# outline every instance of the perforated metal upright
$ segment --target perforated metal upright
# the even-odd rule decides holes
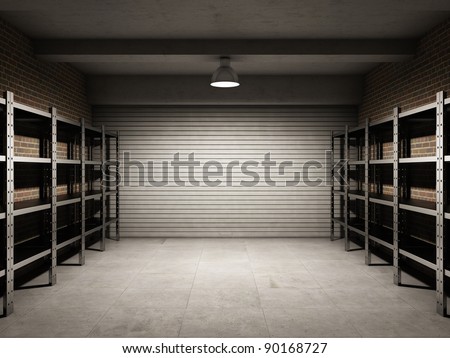
[[[81,141],[80,145],[81,167],[81,221],[81,233],[79,259],[79,264],[84,266],[85,262],[85,245],[86,239],[85,235],[86,229],[86,222],[85,224],[86,216],[86,155],[86,147],[85,124],[85,120],[83,117],[81,120]]]
[[[106,222],[107,218],[106,201],[106,164],[107,166],[106,159],[106,138],[104,125],[102,125],[101,130],[101,172],[102,170],[101,177],[102,177],[101,182],[101,194],[102,192],[101,203],[102,207],[101,212],[101,216],[102,226],[101,233],[100,250],[103,251],[105,250],[106,236]]]
[[[445,184],[445,177],[446,177],[444,160],[445,154],[446,142],[444,116],[444,92],[438,92],[436,98],[436,288],[437,312],[444,317],[447,313],[447,298],[445,290],[445,241],[445,206],[447,194]]]
[[[115,224],[116,230],[116,240],[119,241],[120,239],[120,225],[119,221],[120,203],[119,197],[120,195],[119,191],[120,185],[120,160],[119,133],[117,130],[116,137],[116,183],[115,181],[116,189],[116,220]]]
[[[328,155],[328,159],[330,167],[329,172],[328,170],[330,177],[330,194],[331,198],[330,209],[330,240],[333,241],[334,239],[335,228],[334,217],[335,205],[334,182],[335,173],[334,172],[334,134],[332,130],[330,134],[331,136],[330,140],[331,142],[331,148]]]
[[[400,148],[399,133],[399,108],[395,107],[393,114],[393,276],[394,284],[399,285],[401,284],[401,271],[399,259],[400,259],[399,224],[399,214],[400,216],[399,207],[400,192],[399,181],[399,152]]]
[[[350,251],[350,242],[348,225],[349,217],[348,207],[349,193],[349,130],[348,125],[345,127],[344,144],[344,241],[345,251]]]
[[[13,214],[14,210],[14,97],[12,92],[6,92],[6,137],[6,195],[6,262],[5,273],[6,289],[3,297],[4,315],[10,315],[14,310],[14,218]]]
[[[364,155],[364,182],[365,186],[364,191],[364,210],[365,229],[364,233],[365,233],[364,237],[365,241],[365,264],[370,266],[371,262],[371,256],[369,236],[369,147],[369,119],[367,118],[365,122],[365,140],[364,144],[365,148]]]
[[[49,272],[49,285],[55,285],[57,280],[56,276],[57,264],[57,110],[53,107],[51,110],[51,246],[51,260]]]

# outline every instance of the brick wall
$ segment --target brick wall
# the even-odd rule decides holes
[[[21,33],[0,19],[0,42],[1,46],[0,57],[0,93],[8,90],[14,92],[16,101],[47,111],[52,106],[56,107],[61,116],[76,120],[82,117],[91,120],[91,108],[88,102],[85,89],[86,83],[86,77],[69,64],[44,62],[35,57],[31,40]]]
[[[359,110],[359,120],[362,125],[365,119],[376,120],[391,115],[394,107],[399,106],[402,110],[406,110],[435,101],[436,93],[440,91],[450,92],[450,18],[425,35],[418,43],[416,55],[410,60],[398,63],[387,63],[379,66],[365,76],[363,100]]]
[[[398,106],[403,111],[435,101],[437,92],[444,91],[450,94],[450,18],[425,35],[418,43],[416,54],[413,59],[403,62],[382,64],[365,76],[363,100],[359,110],[359,121],[362,125],[367,117],[371,121],[389,117],[393,112],[393,108]],[[411,138],[409,144],[410,153],[401,153],[401,156],[419,157],[435,155],[435,135],[424,129],[420,134],[414,133]],[[410,189],[410,198],[417,199],[435,201],[435,189],[426,184],[412,185]],[[383,159],[392,158],[392,138],[389,142],[383,142]],[[432,174],[426,170],[415,174],[417,178],[423,177],[424,181],[432,181]],[[392,194],[392,185],[386,183],[383,187],[384,194]],[[374,159],[375,148],[371,145],[371,158]],[[375,189],[372,184],[371,190]]]
[[[31,40],[14,28],[0,19],[0,92],[2,96],[5,91],[13,92],[15,101],[46,111],[51,107],[56,107],[59,115],[71,119],[78,120],[83,117],[89,122],[91,118],[91,107],[88,102],[85,89],[86,85],[86,77],[69,64],[59,63],[50,63],[39,60],[34,54]],[[39,139],[30,137],[15,135],[15,156],[39,157]],[[20,201],[39,198],[39,187],[35,186],[28,187],[16,187],[15,192],[15,200]],[[67,158],[67,145],[63,143],[58,143],[58,158]],[[59,185],[58,194],[63,194],[66,189],[66,185]]]

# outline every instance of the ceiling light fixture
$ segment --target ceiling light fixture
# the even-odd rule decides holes
[[[220,57],[220,65],[213,74],[212,76],[210,85],[214,87],[223,88],[227,88],[236,87],[240,85],[238,80],[238,76],[234,70],[230,65],[230,57]]]

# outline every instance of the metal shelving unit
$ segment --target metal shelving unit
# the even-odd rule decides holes
[[[331,150],[329,151],[330,175],[331,192],[330,217],[330,239],[333,241],[342,238],[347,238],[348,236],[347,210],[348,198],[348,188],[347,184],[348,168],[346,161],[346,151],[348,140],[348,127],[346,127],[344,132],[331,132]],[[335,235],[337,230],[340,235]]]
[[[450,111],[450,99],[444,99],[444,92],[438,92],[435,102],[403,112],[399,108],[395,108],[392,116],[370,123],[366,120],[366,126],[354,128],[332,136],[333,143],[331,157],[335,155],[336,147],[333,142],[338,138],[345,138],[344,159],[348,161],[344,171],[360,170],[364,166],[364,175],[350,174],[347,188],[338,188],[344,195],[337,194],[336,187],[332,187],[331,207],[335,205],[337,195],[342,199],[341,206],[349,209],[349,217],[336,218],[332,208],[331,227],[334,240],[334,223],[348,227],[349,233],[353,232],[358,236],[356,242],[364,242],[366,264],[371,264],[371,252],[383,252],[388,261],[392,261],[394,284],[402,285],[402,270],[411,267],[431,278],[430,271],[435,277],[437,311],[441,315],[448,315],[447,304],[449,285],[450,259],[449,236],[447,224],[450,219],[450,203],[446,193],[448,188],[446,170],[450,160],[450,148],[446,139],[450,133],[444,119]],[[345,233],[341,236],[346,240],[345,249],[349,250],[349,241],[353,241],[355,237]],[[364,203],[364,209],[355,208],[355,203]],[[429,145],[436,137],[436,147]]]
[[[114,157],[118,159],[118,134],[106,134],[105,130],[85,125],[85,121],[77,122],[59,116],[56,109],[52,108],[47,112],[15,102],[12,92],[7,92],[4,99],[0,97],[0,118],[2,122],[0,136],[0,177],[1,181],[0,222],[1,235],[0,244],[0,295],[3,299],[3,309],[0,313],[6,316],[14,311],[14,290],[24,282],[26,274],[41,273],[44,268],[49,274],[49,285],[56,284],[58,263],[70,256],[78,255],[80,266],[85,263],[86,240],[92,245],[91,238],[98,234],[101,248],[105,248],[105,232],[115,224],[117,232],[114,238],[118,239],[119,217],[118,213],[119,198],[117,189],[105,187],[105,173],[102,168],[108,168],[108,154],[105,150],[106,138],[116,140]],[[30,150],[23,143],[15,148],[15,140],[29,141]],[[109,207],[108,198],[115,198],[114,206]],[[25,193],[26,197],[19,197],[19,193]],[[93,209],[88,206],[94,202]]]
[[[57,138],[58,148],[56,161],[57,171],[57,187],[58,193],[54,206],[56,209],[56,249],[60,257],[62,252],[70,251],[73,254],[78,254],[78,264],[83,266],[85,256],[84,251],[85,247],[82,243],[83,238],[82,234],[81,215],[82,198],[81,191],[81,166],[82,162],[81,153],[82,149],[81,136],[81,124],[77,122],[57,116]]]
[[[102,163],[104,163],[104,154],[105,150],[104,135],[104,128],[95,128],[85,124],[85,148],[84,152],[86,157],[84,162],[85,164],[85,211],[84,215],[85,227],[84,233],[87,247],[91,247],[95,244],[99,243],[100,252],[105,250],[105,245],[106,235],[104,235],[104,206],[105,196],[103,190],[103,178]]]
[[[103,191],[105,219],[105,230],[104,234],[109,238],[119,241],[120,239],[119,207],[120,200],[119,195],[120,174],[119,171],[120,155],[119,148],[119,133],[117,132],[105,132],[104,141],[105,139],[105,169],[103,175]]]
[[[8,248],[11,254],[13,264],[9,279],[11,283],[11,291],[8,298],[12,306],[14,291],[19,272],[27,269],[31,271],[36,264],[48,271],[48,285],[56,285],[56,230],[55,226],[56,210],[53,206],[56,198],[56,112],[53,108],[47,113],[15,102],[12,93],[7,93],[7,100],[10,104],[11,108],[7,116],[7,121],[11,128],[12,139],[9,158],[12,169],[10,178],[11,182],[12,206],[13,208],[9,223],[13,228],[12,232],[14,245]],[[32,149],[24,149],[24,145],[16,147],[15,138],[29,138]],[[29,199],[25,200],[19,200],[15,196],[15,192],[28,191]]]

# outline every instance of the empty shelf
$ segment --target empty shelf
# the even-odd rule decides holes
[[[15,156],[13,159],[15,163],[32,163],[47,164],[51,164],[51,158],[30,157]]]
[[[6,218],[6,216],[5,212],[1,211],[0,214],[0,220],[1,220]]]
[[[17,270],[50,254],[51,250],[49,249],[43,250],[36,248],[32,249],[29,249],[24,252],[20,254],[15,254],[15,260],[17,257],[16,263],[14,265],[14,270]]]
[[[57,249],[60,249],[73,243],[81,239],[81,223],[75,223],[75,224],[67,226],[62,228],[58,228],[57,233]]]
[[[86,220],[85,225],[85,235],[89,235],[93,233],[102,229],[103,227],[102,220],[98,218],[90,218]]]
[[[365,163],[365,161],[363,160],[351,160],[347,163],[349,163],[349,165],[364,165]]]
[[[353,231],[361,235],[365,235],[365,221],[359,218],[350,218],[348,222],[348,226],[349,230]]]
[[[74,129],[78,129],[79,132],[81,129],[81,123],[70,119],[58,116],[57,117],[57,121],[62,123],[67,124],[74,127]],[[58,128],[59,130],[59,125]]]
[[[419,239],[415,237],[400,234],[400,254],[405,256],[430,268],[435,269],[436,265],[436,245],[433,243],[423,239]]]
[[[3,270],[0,270],[0,278],[4,277],[5,275],[5,269],[1,269]]]
[[[333,221],[341,225],[345,225],[345,219],[340,217],[336,218],[332,218]]]
[[[334,194],[339,195],[345,195],[345,192],[343,191],[338,190],[334,190]]]
[[[41,117],[44,117],[50,119],[51,117],[51,113],[40,110],[21,103],[14,102],[14,108],[19,109],[26,112],[32,113]],[[20,116],[15,116],[15,118],[14,118],[16,121],[22,119]]]
[[[98,136],[102,134],[102,132],[101,128],[94,127],[90,125],[86,124],[85,127],[87,134]]]
[[[393,250],[393,245],[381,239],[376,236],[372,235],[369,235],[369,239],[374,242],[391,250]]]
[[[431,109],[435,109],[436,107],[436,102],[428,104],[403,112],[400,112],[399,114],[399,118],[402,118],[407,117],[412,115],[417,114],[421,112],[425,112]],[[430,118],[430,122],[432,120],[435,120],[435,118]]]
[[[435,216],[436,214],[436,206],[435,202],[415,199],[400,199],[400,209],[411,211],[428,215]]]
[[[85,193],[85,198],[86,200],[97,199],[95,198],[100,199],[102,195],[102,191],[98,190],[93,190]]]
[[[436,162],[436,156],[427,156],[425,157],[404,158],[399,158],[399,163],[403,164],[422,163],[432,163]]]
[[[51,204],[50,199],[31,199],[33,200],[28,200],[20,202],[15,202],[14,205],[14,216],[17,216],[35,212],[49,209],[51,208]]]
[[[380,165],[393,164],[393,159],[374,159],[369,161],[369,164],[374,165]]]
[[[378,204],[388,206],[393,206],[393,196],[391,195],[381,194],[373,193],[369,193],[369,201]]]
[[[117,139],[118,137],[118,136],[117,132],[105,131],[105,136],[108,138],[113,139]]]
[[[386,124],[390,122],[393,122],[393,118],[394,117],[390,116],[374,121],[373,121],[369,123],[369,127],[375,127],[379,125]],[[392,127],[392,124],[391,125]]]
[[[69,205],[75,203],[81,202],[81,193],[75,193],[71,194],[57,195],[57,204],[58,208],[60,206]]]
[[[81,160],[77,159],[57,159],[57,164],[72,165],[81,165]]]
[[[27,265],[48,255],[52,252],[49,248],[50,242],[50,237],[45,237],[39,236],[31,240],[27,241],[21,244],[14,245],[14,270],[16,270]],[[48,242],[48,245],[43,245],[42,242]]]
[[[0,155],[0,162],[5,162],[6,161],[6,157],[4,155]]]
[[[363,126],[357,126],[359,127],[355,127],[348,130],[349,135],[350,133],[355,134],[359,132],[359,134],[363,134],[365,130],[365,127]]]
[[[352,190],[348,192],[348,195],[349,197],[358,199],[363,200],[365,199],[365,192],[363,191],[356,190]]]
[[[116,223],[117,222],[117,218],[107,218],[105,224],[105,226],[108,226]]]
[[[450,277],[450,270],[445,270],[445,276]]]
[[[400,249],[399,251],[400,255],[404,256],[412,260],[429,268],[433,270],[436,270],[436,264],[434,264],[428,260],[427,260],[408,251],[409,250]]]
[[[89,160],[85,161],[85,164],[88,165],[101,165],[102,163],[101,161]]]
[[[393,245],[393,230],[390,228],[372,223],[370,223],[369,226],[369,238],[374,241],[382,245],[391,249],[392,249]]]

